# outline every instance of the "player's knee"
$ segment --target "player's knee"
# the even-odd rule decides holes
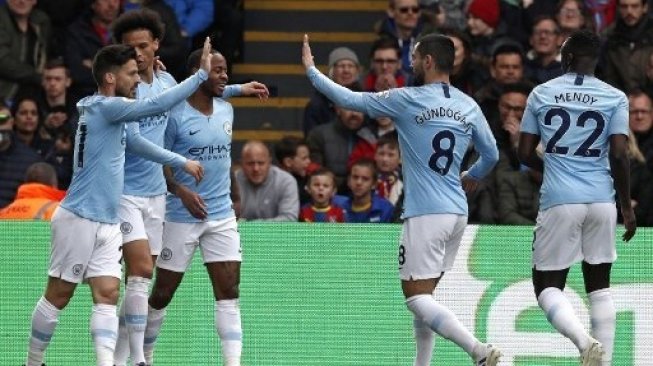
[[[168,306],[172,299],[174,295],[175,289],[171,287],[163,286],[155,286],[152,291],[149,300],[150,305],[156,309],[161,309]]]
[[[150,263],[140,263],[136,265],[132,264],[128,269],[128,275],[131,276],[141,277],[143,278],[152,279],[153,275],[153,271],[152,264]]]
[[[117,304],[119,296],[119,289],[116,285],[116,287],[105,287],[94,291],[94,302],[104,304]]]

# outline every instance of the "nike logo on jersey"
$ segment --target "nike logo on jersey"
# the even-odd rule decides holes
[[[200,133],[200,130],[196,130],[194,131],[189,131],[189,135],[192,135],[190,136],[197,134],[199,131]]]

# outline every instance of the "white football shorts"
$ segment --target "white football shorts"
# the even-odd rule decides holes
[[[107,276],[121,278],[121,254],[120,247],[122,243],[122,236],[118,224],[102,223],[83,218],[69,211],[62,207],[58,207],[53,215],[51,223],[51,252],[50,265],[48,273],[51,277],[59,278],[72,283],[80,283],[89,278]]]
[[[616,260],[616,233],[617,215],[615,203],[592,203],[590,204],[567,204],[557,205],[539,212],[534,230],[532,263],[535,269],[544,271],[561,270],[571,267],[575,263],[584,261],[590,264],[611,263]]]
[[[467,216],[452,214],[431,214],[407,218],[403,224],[398,256],[400,280],[418,280],[439,278],[441,274],[451,269],[461,242],[467,222]]]
[[[162,243],[163,224],[165,213],[165,195],[160,195],[149,197],[145,197],[126,195],[122,195],[118,210],[118,214],[121,222],[120,227],[123,237],[122,242],[124,244],[132,242],[136,240],[147,240],[149,244],[152,255],[160,255]]]
[[[204,263],[236,261],[242,261],[242,252],[240,242],[240,237],[237,227],[237,222],[235,217],[220,220],[194,223],[165,222],[163,233],[163,248],[157,260],[157,267],[176,272],[185,272],[192,261],[195,250],[199,245]]]

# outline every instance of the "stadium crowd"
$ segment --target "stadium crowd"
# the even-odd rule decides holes
[[[383,92],[389,88],[413,85],[410,53],[419,36],[435,32],[449,36],[457,49],[450,83],[476,100],[488,121],[500,151],[499,163],[477,191],[468,197],[470,223],[532,225],[536,220],[542,175],[520,163],[516,152],[521,120],[531,88],[563,74],[559,50],[568,34],[579,29],[590,29],[599,35],[604,45],[596,76],[628,94],[630,110],[631,189],[639,226],[653,226],[653,185],[649,184],[653,173],[653,24],[647,0],[391,0],[385,16],[373,29],[378,35],[365,58],[346,47],[337,47],[329,54],[328,63],[330,79],[352,90]],[[156,11],[167,26],[158,54],[175,79],[183,79],[186,54],[200,46],[205,35],[211,35],[218,50],[225,56],[229,68],[241,59],[243,23],[238,0],[67,0],[0,0],[0,208],[32,192],[36,195],[29,205],[48,205],[62,197],[62,192],[50,193],[51,189],[67,190],[72,174],[73,149],[77,120],[76,101],[96,91],[90,67],[95,52],[112,42],[112,22],[123,12],[143,7]],[[270,146],[254,140],[244,144],[233,180],[240,200],[234,203],[240,220],[253,220],[353,222],[400,222],[403,198],[401,156],[392,120],[385,117],[371,119],[363,114],[334,106],[325,96],[315,91],[306,106],[302,128],[305,138],[285,137]],[[33,179],[44,175],[25,174],[32,165],[43,161],[53,166],[57,178]],[[463,167],[469,167],[478,157],[472,145],[465,154]],[[0,211],[0,217],[11,218],[17,212],[43,212],[13,209]],[[36,184],[48,189],[29,190]],[[562,91],[561,98],[575,98]],[[360,61],[369,58],[369,66]],[[448,113],[434,110],[429,113]]]

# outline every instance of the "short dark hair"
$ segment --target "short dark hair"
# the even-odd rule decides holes
[[[281,164],[284,158],[293,157],[297,156],[297,151],[300,146],[304,146],[308,147],[307,142],[302,138],[294,136],[283,136],[274,146],[276,160]]]
[[[585,57],[584,58],[596,59],[600,56],[601,42],[599,37],[595,32],[588,30],[580,30],[574,32],[569,36],[562,49],[563,57],[569,54],[573,54],[577,58]]]
[[[148,30],[154,39],[162,40],[164,34],[165,26],[161,20],[159,14],[152,10],[146,8],[134,10],[124,13],[117,18],[112,25],[112,30],[115,43],[120,43],[124,34],[137,30]]]
[[[398,136],[396,132],[392,131],[379,137],[378,141],[377,142],[377,149],[383,146],[387,145],[389,148],[399,150]]]
[[[136,52],[133,47],[119,44],[102,47],[96,54],[93,61],[92,73],[95,80],[98,85],[99,86],[103,84],[103,77],[105,74],[123,66],[130,60],[136,60]]]
[[[498,56],[503,55],[511,54],[515,54],[519,55],[523,63],[524,53],[523,48],[520,44],[513,40],[506,37],[496,40],[492,48],[492,52],[491,63],[495,66]]]
[[[453,66],[455,50],[453,42],[448,36],[437,34],[429,34],[422,37],[418,40],[418,45],[417,50],[422,57],[428,55],[432,56],[439,71],[449,73],[453,70]]]
[[[44,66],[44,69],[47,70],[58,68],[64,68],[68,69],[67,66],[64,61],[62,57],[58,57],[56,58],[48,59]]]
[[[313,177],[320,176],[328,176],[331,178],[333,187],[337,189],[337,185],[335,175],[332,171],[327,168],[323,167],[320,167],[314,171],[309,174],[306,181],[306,185],[309,186]]]
[[[370,59],[373,59],[374,53],[378,50],[392,49],[396,51],[398,57],[401,58],[401,50],[398,43],[396,39],[389,37],[380,37],[373,42],[370,51]]]
[[[199,69],[200,67],[200,62],[203,50],[203,48],[199,48],[191,52],[187,59],[186,66],[187,71],[190,75],[192,73],[194,69]],[[210,54],[212,55],[216,55],[220,54],[221,56],[221,53],[214,49],[211,49]]]
[[[364,157],[354,161],[351,165],[349,171],[349,175],[350,175],[354,167],[358,166],[361,167],[366,167],[370,169],[371,169],[372,173],[373,179],[376,179],[377,174],[377,170],[375,161],[369,158]]]
[[[506,84],[501,87],[501,96],[509,93],[517,93],[522,94],[528,96],[534,87],[529,82],[521,81],[510,83]]]

